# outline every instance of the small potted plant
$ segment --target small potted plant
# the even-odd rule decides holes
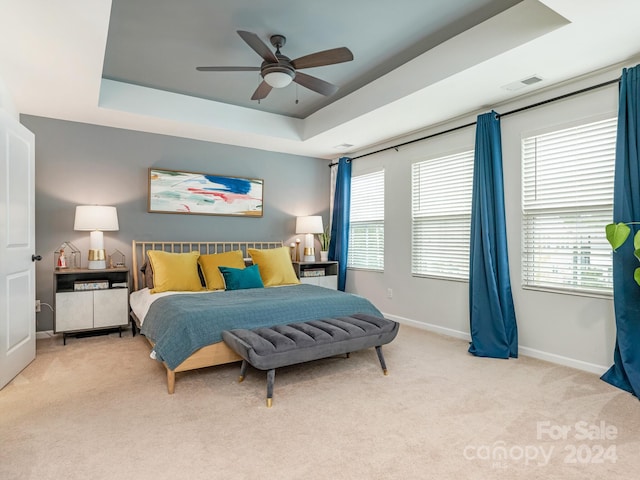
[[[319,234],[319,239],[321,247],[321,261],[328,261],[328,253],[330,241],[331,237],[329,227],[326,227],[323,233]]]
[[[629,236],[631,229],[629,225],[639,224],[640,222],[620,222],[616,224],[610,224],[606,226],[606,237],[614,252],[621,246],[622,246]],[[640,261],[640,231],[638,231],[633,238],[634,250],[634,256]],[[640,266],[634,270],[634,279],[639,286],[640,284]]]

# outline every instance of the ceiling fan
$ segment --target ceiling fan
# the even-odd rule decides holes
[[[252,95],[251,100],[260,100],[266,98],[273,88],[284,88],[293,81],[300,85],[325,96],[332,95],[338,90],[337,86],[325,81],[298,71],[302,69],[341,63],[353,60],[353,54],[348,48],[343,47],[317,52],[292,60],[279,52],[286,42],[286,38],[282,35],[272,35],[270,39],[271,43],[276,49],[275,55],[271,50],[255,33],[239,30],[237,32],[244,41],[264,60],[260,67],[206,66],[195,67],[199,71],[229,72],[236,71],[259,71],[263,80]]]

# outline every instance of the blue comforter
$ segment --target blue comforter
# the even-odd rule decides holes
[[[365,298],[359,296],[312,285],[302,284],[275,288],[252,289],[205,293],[173,295],[160,298],[151,305],[140,332],[155,343],[154,350],[157,359],[165,362],[169,369],[174,369],[199,348],[222,340],[222,331],[239,328],[248,329],[362,313],[366,313],[382,317],[381,312]]]

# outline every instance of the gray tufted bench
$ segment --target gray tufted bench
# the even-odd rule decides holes
[[[248,364],[258,369],[267,371],[267,407],[271,407],[276,368],[349,353],[371,347],[375,347],[383,372],[388,375],[381,347],[394,339],[399,329],[399,324],[388,319],[365,314],[355,314],[350,316],[317,320],[250,330],[238,329],[222,332],[223,340],[233,350],[243,358],[239,381],[244,379]]]

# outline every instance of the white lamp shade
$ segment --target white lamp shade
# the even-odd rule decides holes
[[[91,205],[89,206],[76,206],[74,230],[79,231],[118,231],[119,227],[116,207],[112,206],[105,206]]]
[[[296,218],[296,234],[316,234],[323,233],[323,224],[321,216],[304,216]]]

